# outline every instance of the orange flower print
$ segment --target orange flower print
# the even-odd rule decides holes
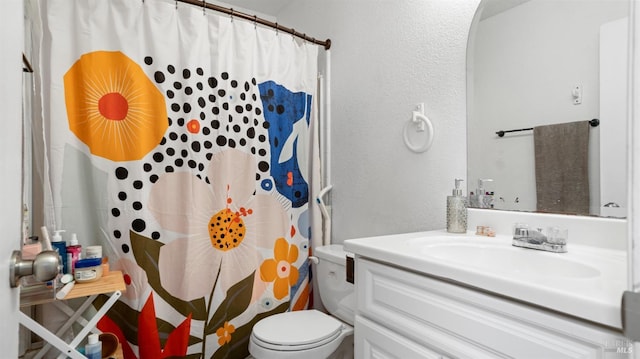
[[[219,328],[216,330],[216,334],[218,337],[218,344],[221,346],[231,341],[232,335],[235,331],[235,327],[232,325],[227,321],[225,321],[223,326]]]
[[[64,76],[64,89],[69,128],[82,142],[88,146],[92,154],[114,161],[122,161],[139,160],[159,144],[168,126],[166,107],[163,95],[144,73],[141,67],[121,52],[96,51],[82,55],[72,66]]]
[[[290,286],[296,285],[299,275],[298,269],[292,264],[298,259],[298,248],[294,245],[290,246],[284,238],[278,238],[275,243],[274,250],[274,258],[265,260],[260,267],[261,279],[266,282],[274,282],[274,297],[279,300],[290,294]]]

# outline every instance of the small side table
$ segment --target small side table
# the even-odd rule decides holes
[[[41,359],[53,345],[61,352],[57,359],[69,357],[76,359],[87,359],[75,349],[90,332],[101,333],[95,327],[98,322],[115,303],[126,288],[121,271],[111,271],[95,282],[83,283],[76,283],[72,289],[63,300],[56,300],[53,295],[24,303],[21,302],[21,308],[39,304],[52,303],[70,318],[54,333],[50,331],[32,318],[19,311],[19,322],[31,331],[43,338],[47,343],[37,354],[33,359]],[[89,307],[99,294],[108,294],[109,298],[101,308],[88,320],[81,316]],[[59,337],[64,334],[75,322],[80,323],[83,327],[70,343],[67,343]],[[64,301],[81,297],[86,297],[78,309],[73,311]]]

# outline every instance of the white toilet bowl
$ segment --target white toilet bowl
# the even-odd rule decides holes
[[[341,245],[331,245],[316,248],[315,253],[318,259],[316,270],[318,288],[322,302],[328,311],[343,320],[316,310],[308,310],[288,312],[270,316],[259,321],[253,328],[249,344],[249,351],[255,359],[288,359],[292,358],[317,359],[323,359],[330,358],[347,338],[353,335],[354,309],[354,295],[353,284],[346,282],[346,254]]]
[[[353,334],[353,327],[317,310],[306,310],[278,314],[259,321],[253,328],[249,345],[249,350],[253,357],[260,359],[287,359],[291,358],[322,359],[328,358],[340,345],[346,337]]]

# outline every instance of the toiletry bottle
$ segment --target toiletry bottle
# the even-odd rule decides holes
[[[90,334],[88,337],[88,342],[85,346],[85,356],[89,359],[102,359],[102,344],[99,340],[99,334]]]
[[[472,208],[476,208],[480,206],[478,204],[477,202],[477,198],[476,194],[472,191],[470,191],[468,197],[468,207]]]
[[[29,225],[30,217],[28,207],[26,204],[23,204],[23,223],[22,227],[23,245],[26,244],[29,236],[30,228],[29,230]]]
[[[42,245],[42,250],[53,250],[51,243],[51,242],[48,231],[45,225],[41,227],[42,237],[41,243]]]
[[[490,208],[490,202],[492,202],[492,198],[486,198],[487,194],[487,193],[484,187],[486,181],[487,182],[493,182],[493,180],[491,179],[478,179],[478,187],[476,191],[477,198],[474,207],[481,208]]]
[[[67,246],[67,254],[68,264],[67,264],[70,269],[70,273],[74,274],[75,263],[80,259],[82,251],[82,247],[78,244],[77,236],[74,232],[69,242],[69,246]]]
[[[492,190],[491,192],[487,192],[485,196],[485,200],[486,208],[494,208],[494,198],[495,194]]]
[[[55,230],[52,239],[52,244],[53,248],[57,251],[60,257],[60,262],[62,265],[63,274],[69,273],[67,261],[67,252],[66,248],[67,246],[60,233],[66,230]]]
[[[455,187],[452,192],[452,195],[447,197],[447,232],[454,233],[466,233],[467,229],[467,207],[466,198],[462,195],[463,193],[460,187],[460,182],[464,181],[460,179],[455,179]]]

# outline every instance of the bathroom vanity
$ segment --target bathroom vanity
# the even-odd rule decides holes
[[[357,316],[355,324],[355,358],[505,358],[621,358],[629,356],[633,350],[632,342],[621,336],[620,301],[626,286],[626,251],[600,248],[570,243],[568,253],[552,253],[511,246],[511,236],[481,237],[470,232],[462,235],[449,234],[445,230],[346,240],[344,249],[355,254]]]

